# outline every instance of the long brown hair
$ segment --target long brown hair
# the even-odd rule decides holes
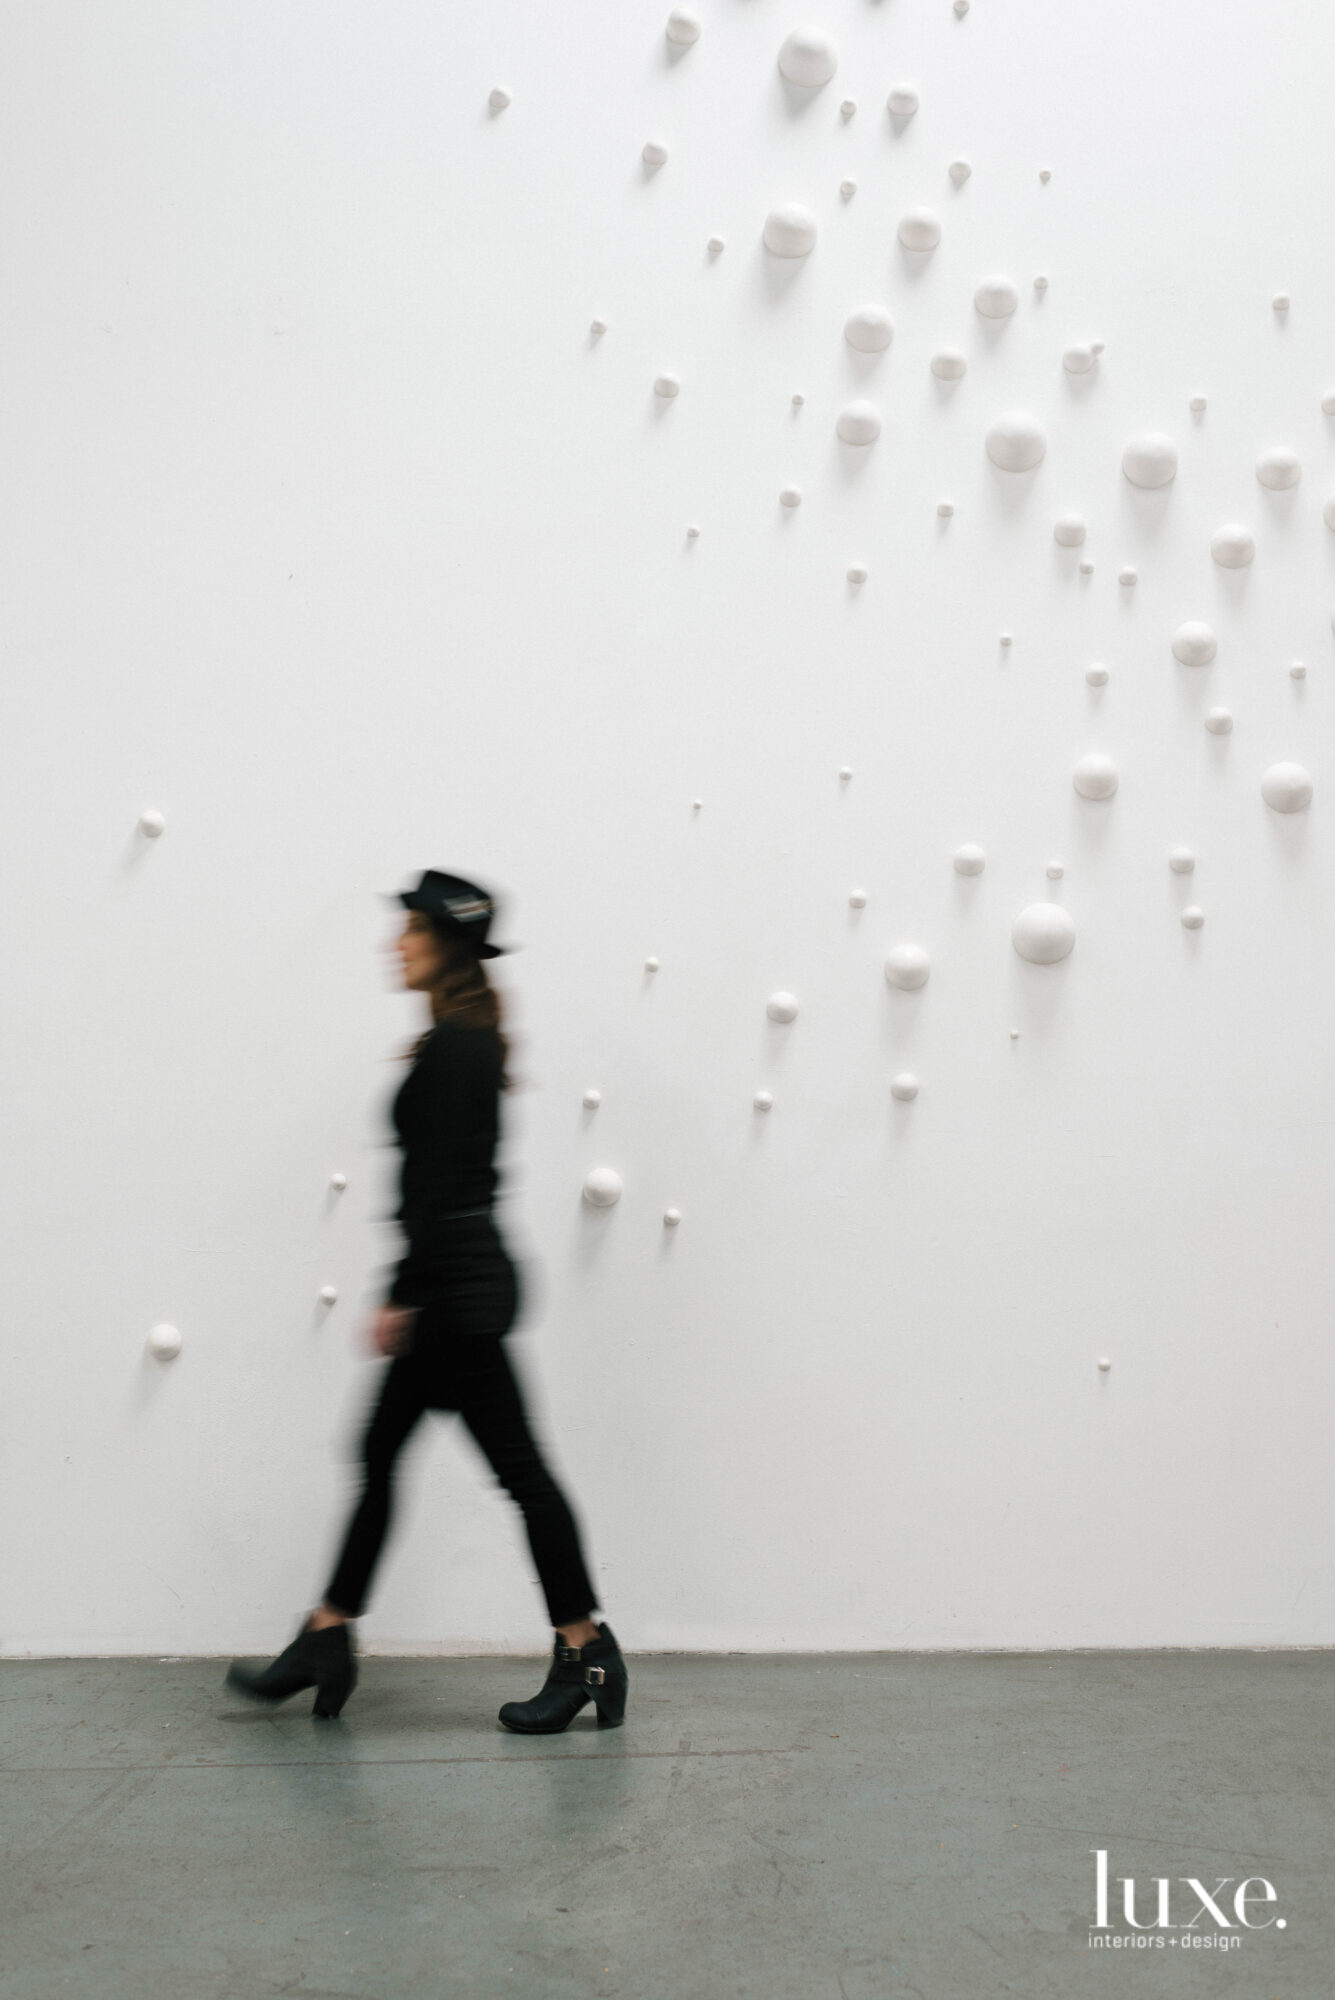
[[[431,922],[430,926],[441,953],[440,971],[428,990],[433,1026],[424,1031],[405,1052],[406,1059],[414,1060],[437,1024],[446,1019],[455,1019],[465,1025],[491,1028],[495,1034],[501,1058],[500,1088],[505,1091],[514,1087],[507,1069],[511,1039],[503,1030],[503,1006],[500,992],[491,984],[484,963],[466,940]]]

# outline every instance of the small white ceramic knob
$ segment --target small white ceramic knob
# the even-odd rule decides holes
[[[1277,491],[1289,489],[1298,484],[1301,478],[1301,462],[1296,452],[1288,447],[1270,447],[1259,456],[1256,463],[1256,475],[1259,483],[1267,489]]]
[[[840,109],[841,117],[847,122],[855,113],[857,108],[856,101],[851,98],[846,98],[841,102]]]
[[[905,1072],[897,1075],[891,1080],[891,1091],[894,1098],[900,1101],[910,1101],[917,1097],[919,1087],[918,1080],[913,1074]]]
[[[1247,566],[1253,561],[1255,553],[1255,541],[1249,530],[1241,524],[1231,523],[1220,527],[1211,539],[1211,555],[1216,564],[1222,567],[1235,569]]]
[[[1287,813],[1304,809],[1310,803],[1313,793],[1313,785],[1310,776],[1302,766],[1292,762],[1279,762],[1268,768],[1261,781],[1263,799],[1275,810]]]
[[[155,838],[160,836],[165,827],[165,816],[158,810],[150,809],[141,814],[138,822],[140,830],[146,837]]]
[[[1131,586],[1136,584],[1138,580],[1138,573],[1135,567],[1129,566],[1124,566],[1119,571],[1118,577],[1119,583],[1125,586]]]
[[[881,430],[881,416],[875,405],[864,399],[858,399],[844,406],[836,421],[836,433],[845,443],[863,447],[875,441]]]
[[[1095,356],[1100,356],[1105,349],[1106,343],[1101,339],[1097,339],[1090,342],[1091,350]]]
[[[687,538],[693,540],[699,537],[700,531],[698,524],[690,523],[685,530]]]
[[[999,643],[1004,648],[1009,648],[1013,643],[1013,635],[1009,632],[1002,632],[999,636]]]
[[[791,397],[791,402],[794,407],[801,407],[805,401],[804,393],[800,391],[794,391]]]
[[[1183,664],[1196,667],[1210,664],[1217,657],[1218,647],[1217,638],[1212,628],[1203,621],[1191,620],[1185,622],[1175,630],[1171,644],[1174,657]]]
[[[336,1287],[327,1284],[321,1288],[319,1295],[321,1302],[327,1306],[332,1306],[336,1301],[338,1296]]]
[[[1329,416],[1335,416],[1335,390],[1330,390],[1323,395],[1321,406],[1323,413]]]
[[[1018,304],[1018,291],[1013,281],[1005,274],[994,274],[981,282],[975,290],[973,300],[976,310],[985,317],[997,319],[1007,318],[1015,312]]]
[[[816,218],[809,208],[800,203],[788,202],[769,210],[763,230],[763,240],[766,248],[773,254],[786,257],[800,257],[809,254],[814,247],[817,236]]]
[[[1194,394],[1189,399],[1189,409],[1194,413],[1199,414],[1205,411],[1207,407],[1207,398],[1202,394]]]
[[[1017,1027],[1012,1027],[1009,1031],[1009,1038],[1013,1041],[1019,1040],[1021,1031]]]
[[[941,518],[952,518],[955,510],[953,501],[946,498],[937,503],[937,515]]]
[[[848,901],[851,907],[859,909],[865,907],[867,900],[867,895],[865,890],[861,888],[854,888],[849,893]]]
[[[644,962],[646,972],[659,970],[660,962],[657,956],[649,955]]]
[[[1324,502],[1322,512],[1323,522],[1328,529],[1335,531],[1335,493],[1331,493]]]
[[[679,379],[675,374],[665,373],[657,376],[654,381],[654,393],[659,396],[667,398],[674,397],[679,393],[680,385]]]
[[[956,872],[962,875],[975,876],[983,872],[986,859],[984,850],[976,844],[966,843],[957,848],[953,857],[953,865]]]
[[[664,1211],[663,1221],[665,1226],[675,1227],[681,1222],[681,1211],[674,1207],[670,1207]]]
[[[850,199],[856,193],[858,184],[855,178],[846,177],[840,181],[839,191],[842,197],[846,200]]]
[[[919,93],[917,87],[911,83],[904,82],[896,85],[890,90],[887,101],[888,108],[892,115],[899,117],[911,117],[919,108]]]
[[[1043,273],[1035,274],[1033,281],[1034,289],[1041,293],[1046,291],[1049,287],[1049,279],[1047,275]]]
[[[1039,170],[1039,176],[1040,182],[1045,184],[1051,179],[1051,170],[1048,168],[1043,168]]]
[[[152,1328],[146,1341],[150,1352],[157,1358],[163,1361],[175,1358],[181,1351],[182,1337],[177,1327],[167,1323],[159,1323]]]
[[[846,573],[847,581],[858,584],[865,582],[868,574],[866,564],[857,563],[848,566]]]
[[[950,177],[955,186],[959,187],[970,178],[972,171],[972,165],[970,160],[964,157],[960,157],[951,161],[947,170]]]
[[[699,16],[691,9],[679,6],[673,8],[668,16],[665,31],[668,40],[682,46],[692,45],[699,39],[701,32],[701,22]]]
[[[1073,788],[1083,797],[1094,800],[1108,799],[1115,794],[1119,782],[1117,770],[1111,759],[1100,753],[1090,753],[1078,761],[1073,772]]]
[[[852,767],[846,766],[840,767],[839,774],[841,781],[846,781],[851,780],[853,773]]]
[[[605,1208],[613,1205],[620,1199],[623,1184],[620,1175],[609,1166],[592,1169],[585,1178],[582,1189],[583,1197],[591,1206]]]
[[[1099,662],[1091,665],[1086,669],[1085,676],[1086,683],[1093,687],[1101,687],[1106,685],[1109,677],[1107,668]]]
[[[1111,1362],[1109,1358],[1105,1356],[1101,1356],[1098,1360],[1097,1365],[1100,1371],[1107,1372],[1111,1367]]]
[[[1189,847],[1179,846],[1169,851],[1169,866],[1174,873],[1189,874],[1193,872],[1196,864],[1195,853]]]
[[[707,248],[711,254],[719,254],[725,247],[725,240],[721,235],[713,234],[707,240]]]
[[[1067,547],[1077,547],[1083,545],[1087,533],[1085,518],[1072,512],[1058,517],[1054,524],[1053,533],[1054,539],[1059,545]]]
[[[606,332],[608,323],[601,317],[594,317],[590,323],[590,331],[595,335],[601,335]]]
[[[1046,866],[1045,873],[1048,879],[1059,880],[1064,877],[1064,864],[1059,860],[1049,860]]]
[[[1209,710],[1204,718],[1205,729],[1215,734],[1226,734],[1232,731],[1234,719],[1231,711],[1225,707],[1216,707]]]
[[[1012,944],[1018,955],[1034,964],[1050,964],[1058,962],[1068,956],[1075,943],[1074,923],[1069,914],[1062,906],[1048,902],[1040,902],[1029,906],[1018,915],[1012,927]]]
[[[601,1091],[595,1087],[591,1087],[583,1093],[582,1103],[587,1108],[597,1108],[601,1102]]]
[[[497,85],[490,90],[488,101],[490,106],[494,111],[506,108],[512,102],[512,91],[503,85]]]
[[[1306,679],[1307,668],[1302,661],[1294,661],[1289,668],[1289,676],[1296,680]]]
[[[1085,576],[1093,574],[1095,565],[1092,560],[1087,558],[1081,560],[1078,565],[1079,573]]]
[[[818,27],[803,27],[791,31],[780,47],[777,60],[780,71],[788,81],[806,88],[820,88],[833,77],[838,61],[838,47],[830,36]]]
[[[757,1111],[768,1112],[772,1107],[774,1101],[771,1093],[761,1089],[755,1093],[753,1099],[753,1106]]]
[[[1290,296],[1284,293],[1279,293],[1273,296],[1272,303],[1273,309],[1278,312],[1288,311],[1291,302]]]
[[[957,18],[962,18],[969,12],[970,0],[953,0],[953,10]]]
[[[330,1179],[330,1186],[337,1191],[344,1191],[348,1184],[346,1175],[340,1172],[335,1172]]]
[[[695,798],[692,803],[694,812],[702,809],[704,802],[702,798]]]
[[[1122,456],[1122,473],[1131,484],[1143,489],[1159,489],[1175,480],[1178,467],[1178,454],[1174,441],[1163,432],[1145,431],[1132,437],[1125,446]]]
[[[913,943],[903,943],[891,949],[885,961],[884,974],[888,984],[905,991],[917,990],[924,986],[930,976],[930,958],[924,948]]]
[[[798,1010],[798,1003],[794,995],[789,992],[781,990],[771,995],[766,1010],[769,1018],[780,1023],[789,1023],[796,1017]]]
[[[662,165],[668,157],[668,149],[664,143],[654,140],[645,141],[642,151],[642,158],[647,165]]]
[[[802,495],[800,489],[795,486],[785,486],[780,490],[779,497],[781,505],[790,508],[795,508],[801,503]]]
[[[931,371],[938,379],[950,381],[957,380],[963,377],[967,370],[967,358],[962,349],[954,348],[943,348],[935,352],[931,358],[930,365]]]
[[[1063,354],[1063,366],[1068,373],[1079,374],[1089,372],[1095,365],[1096,358],[1093,347],[1086,343],[1076,343],[1066,349]]]
[[[1192,905],[1184,909],[1181,914],[1181,923],[1184,928],[1194,930],[1202,927],[1205,919],[1203,909],[1199,906]]]
[[[899,221],[897,232],[899,242],[906,248],[917,251],[930,251],[940,243],[942,231],[940,219],[932,209],[919,207],[907,211]]]

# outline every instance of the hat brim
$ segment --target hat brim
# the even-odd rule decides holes
[[[479,957],[489,959],[504,955],[515,948],[476,942],[464,929],[451,927],[452,933],[468,943]],[[408,909],[422,909],[414,891],[396,892],[379,892],[383,901],[393,904],[397,903]],[[435,917],[435,913],[427,910],[428,915]]]

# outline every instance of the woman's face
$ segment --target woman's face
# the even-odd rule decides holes
[[[430,986],[440,970],[442,955],[440,944],[427,918],[422,912],[410,910],[395,945],[401,969],[403,986],[410,990],[424,990]]]

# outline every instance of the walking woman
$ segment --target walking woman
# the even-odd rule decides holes
[[[503,1342],[518,1313],[519,1277],[493,1221],[499,1092],[508,1086],[500,1000],[481,963],[507,949],[485,941],[495,905],[485,889],[461,877],[427,869],[416,887],[395,897],[408,911],[398,943],[405,987],[428,995],[432,1024],[410,1051],[412,1066],[391,1109],[402,1152],[400,1220],[408,1246],[374,1326],[374,1348],[390,1360],[361,1443],[365,1481],[323,1598],[286,1650],[260,1671],[233,1661],[224,1685],[270,1704],[315,1686],[314,1716],[335,1719],[358,1679],[351,1623],[361,1614],[389,1524],[396,1458],[425,1410],[459,1411],[502,1485],[520,1509],[556,1639],[546,1681],[534,1698],[501,1704],[499,1721],[526,1734],[561,1732],[591,1699],[601,1727],[624,1721],[629,1674],[612,1630],[590,1616],[597,1600],[570,1506],[543,1461]]]

